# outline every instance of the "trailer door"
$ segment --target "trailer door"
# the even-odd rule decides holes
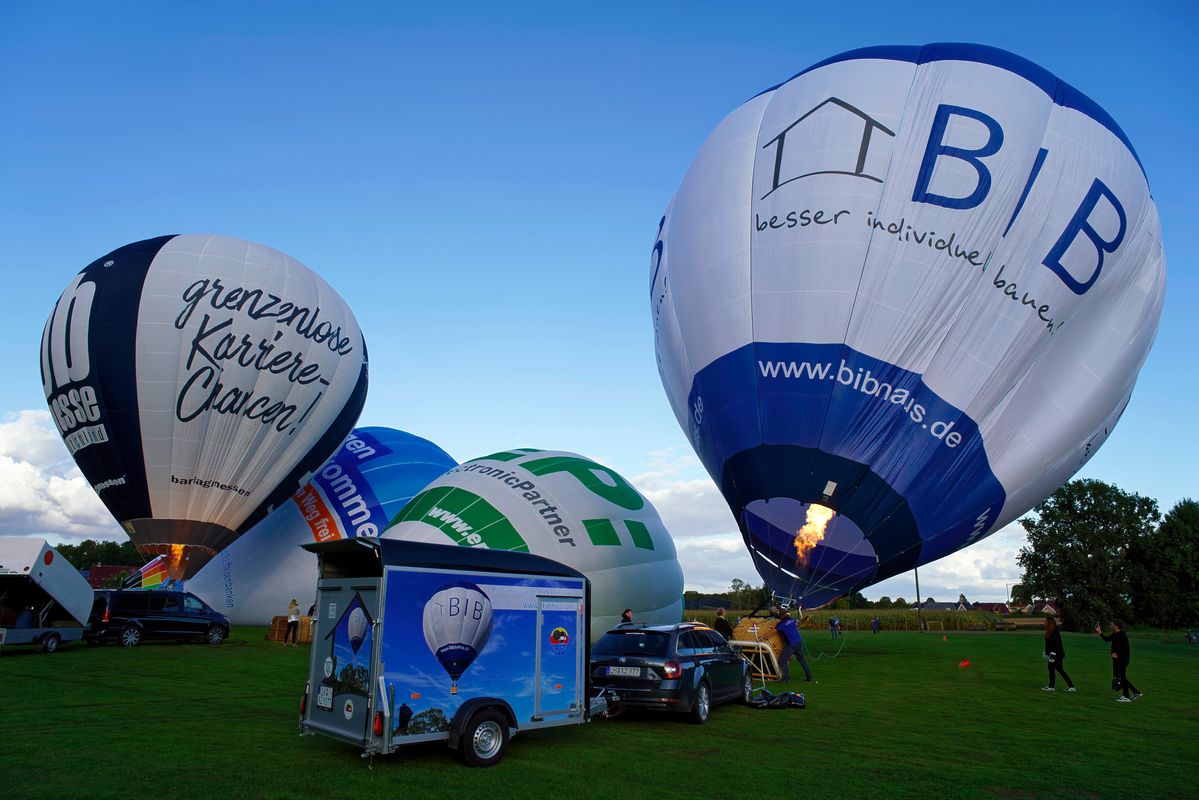
[[[312,644],[311,680],[307,714],[307,724],[337,738],[360,744],[367,741],[370,717],[379,588],[378,579],[322,580],[318,590],[316,636]]]
[[[534,719],[539,720],[554,717],[570,717],[582,715],[583,701],[581,696],[583,644],[582,630],[583,620],[583,597],[538,597],[538,630],[536,656],[536,689],[534,707]]]

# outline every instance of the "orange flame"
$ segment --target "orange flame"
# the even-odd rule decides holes
[[[167,558],[167,569],[168,577],[178,582],[183,580],[188,560],[189,553],[186,545],[178,544],[171,544]]]
[[[835,515],[835,511],[822,505],[813,503],[808,507],[805,524],[798,531],[794,541],[798,561],[805,565],[812,549],[823,540],[827,525]]]

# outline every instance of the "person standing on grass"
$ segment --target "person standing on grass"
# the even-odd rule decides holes
[[[804,656],[804,643],[796,622],[784,608],[778,612],[779,621],[775,628],[783,644],[780,660],[781,679],[785,682],[790,681],[789,668],[791,657],[795,656],[803,670],[806,681],[811,682],[813,677]]]
[[[1129,702],[1143,695],[1127,678],[1127,669],[1130,658],[1130,644],[1124,628],[1124,623],[1120,620],[1112,620],[1111,625],[1111,635],[1104,635],[1099,624],[1095,628],[1095,632],[1111,644],[1111,657],[1114,661],[1122,692],[1121,696],[1115,699],[1119,702]]]
[[[1055,692],[1055,681],[1057,673],[1060,673],[1067,683],[1066,691],[1071,692],[1077,691],[1071,679],[1065,671],[1063,665],[1065,654],[1060,629],[1054,616],[1045,616],[1044,652],[1048,662],[1048,685],[1043,687],[1043,691]]]
[[[727,640],[732,640],[733,636],[733,628],[726,618],[724,608],[717,608],[716,617],[712,627],[717,632]]]
[[[300,612],[297,600],[293,597],[288,607],[287,616],[287,626],[284,643],[285,645],[290,641],[293,647],[297,645],[297,639],[299,618]]]
[[[829,627],[831,638],[835,641],[837,637],[837,628],[838,620],[834,617],[829,619]]]
[[[878,634],[880,629],[880,619],[876,616],[871,619],[871,626],[872,634]]]

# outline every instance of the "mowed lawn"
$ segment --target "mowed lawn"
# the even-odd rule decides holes
[[[662,715],[627,715],[579,726],[517,735],[501,765],[484,771],[464,768],[440,745],[413,746],[369,762],[351,747],[320,736],[297,736],[298,701],[305,679],[309,650],[267,643],[259,629],[235,629],[232,639],[222,646],[148,644],[131,650],[73,644],[52,655],[8,647],[0,657],[0,792],[4,797],[177,798],[341,797],[502,798],[554,796],[613,799],[634,797],[793,798],[1159,798],[1194,797],[1199,790],[1199,647],[1134,635],[1131,677],[1146,696],[1131,704],[1114,703],[1107,645],[1094,636],[1066,634],[1067,666],[1080,691],[1046,694],[1040,635],[1030,633],[913,633],[852,633],[839,658],[812,662],[817,684],[793,683],[808,696],[806,710],[757,710],[735,705],[719,706],[708,725],[697,726]],[[809,634],[813,650],[831,649],[827,635]]]

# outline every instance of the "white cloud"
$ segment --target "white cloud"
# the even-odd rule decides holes
[[[920,586],[922,598],[932,597],[939,601],[957,601],[959,594],[965,594],[969,601],[1002,601],[1006,599],[1007,588],[1019,580],[1020,572],[1015,556],[1027,540],[1025,530],[1017,521],[975,544],[920,568]],[[914,603],[915,597],[915,578],[912,572],[907,572],[874,585],[863,592],[871,600],[886,595],[893,599],[900,596]]]
[[[93,538],[124,539],[123,533],[71,459],[57,432],[47,411],[27,410],[5,414],[0,424],[0,536],[42,536],[56,543]]]

